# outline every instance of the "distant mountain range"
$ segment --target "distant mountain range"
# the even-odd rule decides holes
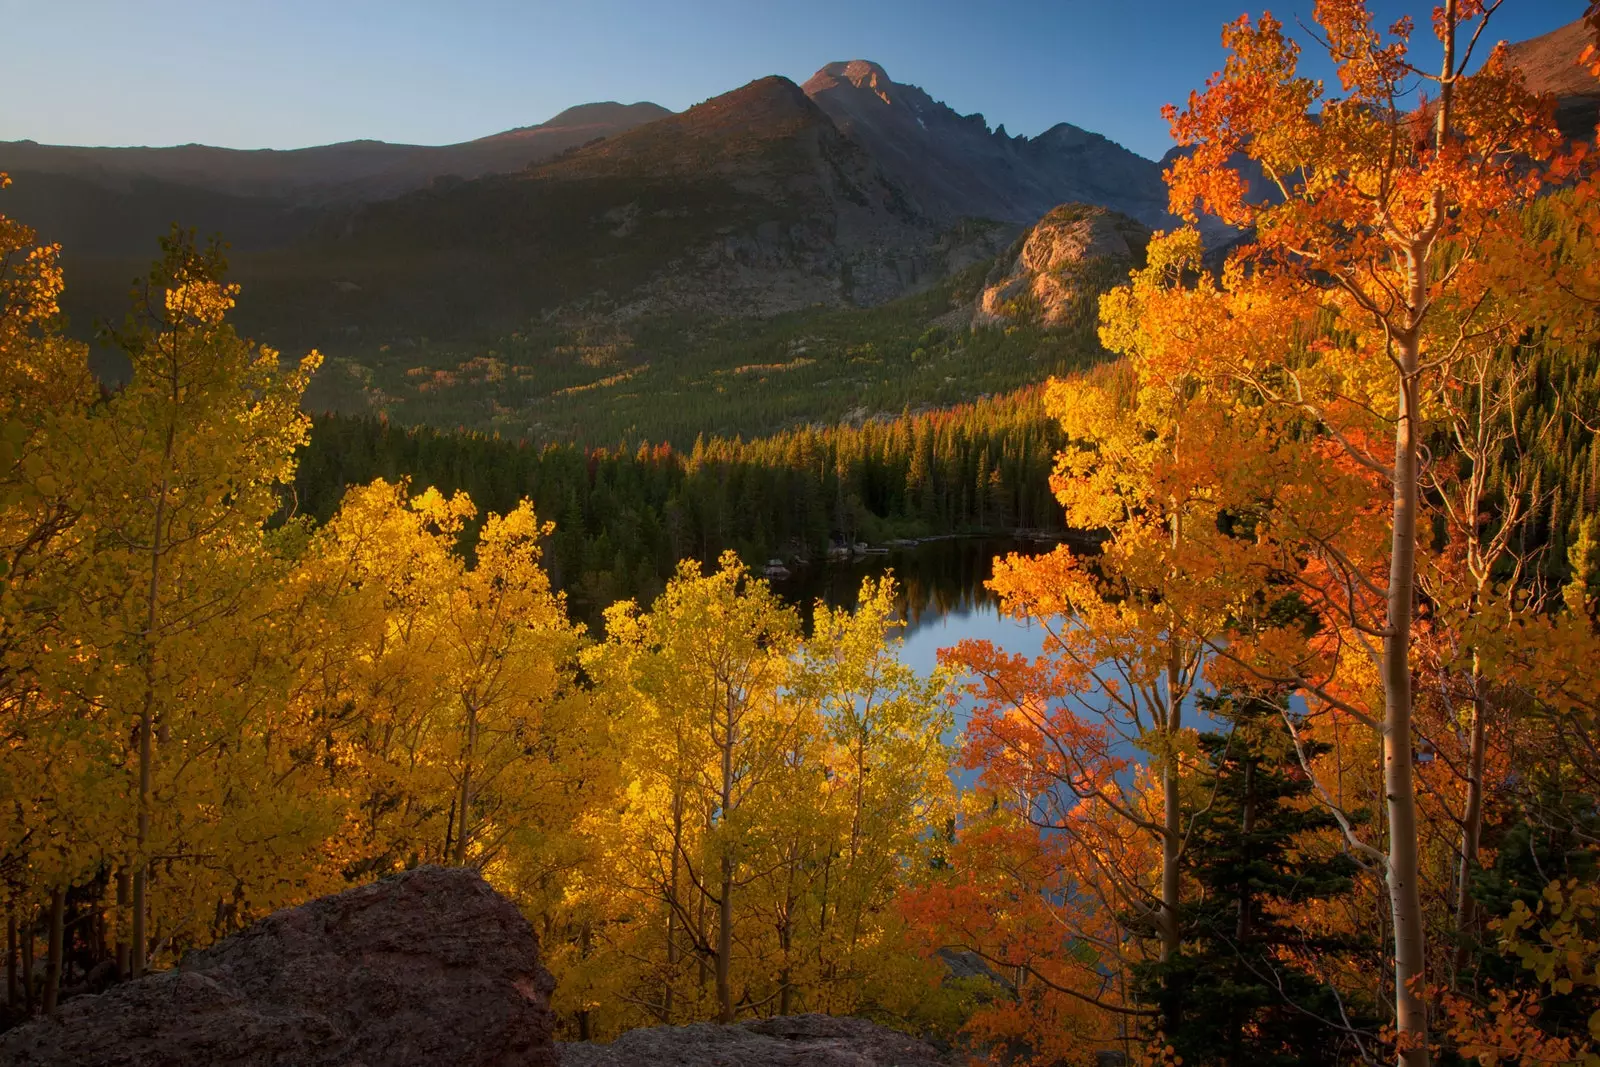
[[[442,175],[470,178],[516,170],[595,140],[605,138],[673,113],[649,101],[628,105],[603,101],[575,106],[542,123],[452,145],[424,146],[361,140],[290,150],[239,150],[192,144],[170,147],[76,147],[39,144],[31,141],[0,142],[0,171],[68,176],[119,190],[152,181],[234,196],[275,198],[311,205],[390,197],[425,186]]]
[[[806,307],[876,304],[922,288],[997,253],[1057,205],[1073,202],[1119,211],[1148,227],[1171,225],[1159,164],[1100,135],[1062,122],[1036,137],[1014,137],[975,114],[962,116],[918,87],[895,82],[875,63],[859,60],[826,65],[801,86],[779,76],[762,79],[677,114],[650,103],[581,105],[540,124],[454,145],[431,147],[360,141],[289,151],[243,151],[189,145],[167,148],[81,148],[0,142],[0,167],[16,180],[3,209],[64,244],[72,308],[80,322],[115,310],[137,265],[172,221],[225,236],[234,249],[247,325],[272,341],[362,349],[415,334],[469,341],[555,316],[620,318],[685,313],[760,317]],[[1592,123],[1600,84],[1572,64],[1584,38],[1577,23],[1512,48],[1535,87],[1558,93],[1567,123]],[[1219,244],[1230,235],[1213,225],[1207,237]]]

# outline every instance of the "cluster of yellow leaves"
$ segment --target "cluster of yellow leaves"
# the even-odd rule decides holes
[[[1449,1020],[1449,1033],[1464,1055],[1488,1067],[1498,1064],[1594,1067],[1600,1064],[1600,1009],[1593,1012],[1583,1024],[1585,1033],[1552,1033],[1541,1017],[1548,996],[1565,996],[1581,990],[1600,990],[1600,886],[1570,880],[1549,884],[1533,908],[1518,899],[1508,914],[1496,924],[1503,952],[1533,976],[1537,990],[1491,990],[1486,1008],[1459,997],[1446,997],[1444,1004]]]
[[[635,1025],[774,1011],[855,1011],[869,1005],[903,1014],[936,998],[931,968],[904,939],[894,897],[926,865],[949,804],[942,679],[920,679],[894,657],[894,587],[891,581],[867,583],[854,613],[817,606],[813,636],[802,642],[796,615],[728,553],[711,575],[687,561],[649,611],[619,603],[607,615],[607,640],[584,656],[599,695],[630,725],[618,748],[624,786],[616,808],[589,819],[599,863],[595,876],[574,884],[566,901],[567,923],[583,931],[555,956],[559,1004],[601,1035]]]
[[[730,555],[708,576],[688,561],[654,606],[616,605],[601,644],[573,624],[541,561],[551,529],[528,504],[483,517],[469,498],[380,481],[350,489],[333,519],[320,528],[282,513],[308,423],[298,404],[318,357],[286,365],[277,352],[241,340],[227,323],[238,289],[223,280],[221,258],[178,235],[138,295],[137,312],[115,339],[132,361],[131,381],[103,392],[88,370],[86,350],[57,331],[55,250],[33,248],[31,233],[0,217],[0,371],[4,376],[0,522],[0,900],[32,938],[44,903],[69,887],[105,912],[106,943],[124,968],[162,964],[277,907],[421,862],[474,866],[527,910],[563,983],[557,1001],[583,1031],[780,1010],[919,1010],[940,999],[932,965],[908,942],[895,896],[930,867],[951,809],[943,675],[922,679],[896,659],[894,583],[869,582],[854,613],[817,606],[812,637],[803,640],[798,617]]]

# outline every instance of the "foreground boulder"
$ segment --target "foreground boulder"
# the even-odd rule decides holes
[[[929,1045],[910,1036],[858,1019],[809,1014],[750,1021],[728,1026],[705,1023],[674,1027],[667,1026],[629,1031],[607,1045],[577,1043],[562,1045],[562,1067],[949,1067],[956,1062]]]
[[[469,870],[425,867],[274,914],[235,936],[187,956],[178,968],[65,1002],[57,1015],[0,1036],[0,1064],[60,1067],[267,1067],[403,1067],[409,1065],[556,1067],[548,998],[554,983],[540,963],[535,935],[519,911]]]

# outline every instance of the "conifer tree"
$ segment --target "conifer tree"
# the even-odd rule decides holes
[[[1347,855],[1316,839],[1338,828],[1331,814],[1309,802],[1312,791],[1281,721],[1286,709],[1275,699],[1239,694],[1231,698],[1203,698],[1202,708],[1227,720],[1228,730],[1199,735],[1203,763],[1194,786],[1208,800],[1192,826],[1186,868],[1195,889],[1180,910],[1183,947],[1171,960],[1142,963],[1134,968],[1138,993],[1160,1007],[1164,1038],[1191,1065],[1337,1065],[1361,1053],[1352,1023],[1365,1018],[1318,976],[1317,968],[1349,945],[1337,937],[1319,937],[1297,928],[1293,916],[1309,906],[1347,892],[1357,868]],[[1328,745],[1304,745],[1308,759],[1323,755]]]

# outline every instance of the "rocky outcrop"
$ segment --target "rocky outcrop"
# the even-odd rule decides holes
[[[731,1026],[707,1024],[642,1029],[627,1032],[609,1045],[574,1043],[561,1046],[561,1067],[953,1067],[957,1060],[910,1036],[858,1019],[809,1014],[750,1021]]]
[[[1128,270],[1143,264],[1151,231],[1135,219],[1105,208],[1081,204],[1067,204],[1054,208],[1017,242],[1013,257],[1000,260],[985,282],[973,319],[975,326],[1024,322],[1050,327],[1065,325],[1094,310],[1092,303],[1106,288],[1125,280]]]
[[[518,910],[470,870],[420,868],[275,914],[245,931],[186,957],[178,968],[63,1003],[58,1015],[0,1036],[0,1061],[12,1067],[289,1067],[435,1067],[553,1067],[558,1062],[547,999],[554,983],[540,962],[535,934]]]

